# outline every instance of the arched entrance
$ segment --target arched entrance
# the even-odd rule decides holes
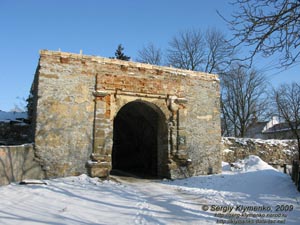
[[[143,177],[168,177],[166,169],[168,153],[167,155],[167,130],[165,126],[165,119],[163,114],[157,106],[151,103],[143,101],[135,101],[128,103],[121,108],[114,119],[113,130],[113,140],[112,163],[112,171],[119,170],[131,173]]]

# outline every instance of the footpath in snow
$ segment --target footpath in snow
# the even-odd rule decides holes
[[[300,224],[300,195],[297,191],[289,176],[277,171],[255,156],[250,157],[236,164],[236,168],[233,172],[229,165],[224,163],[222,174],[196,177],[181,180],[169,181],[148,180],[122,177],[114,177],[113,181],[101,181],[96,178],[90,178],[86,175],[48,180],[46,184],[34,184],[26,185],[12,184],[0,187],[0,224],[49,224],[53,225],[70,224],[84,224],[88,225],[101,224],[105,225],[114,224],[215,224]]]

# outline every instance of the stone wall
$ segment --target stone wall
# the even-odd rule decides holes
[[[219,146],[221,141],[221,134],[219,104],[220,104],[219,93],[219,83],[216,81],[213,82],[208,80],[198,79],[191,78],[187,84],[186,95],[189,103],[187,109],[188,114],[186,118],[187,138],[189,144],[188,148],[190,157],[193,161],[194,169],[194,175],[198,175],[214,173],[221,173],[221,163],[220,150]]]
[[[114,120],[120,110],[130,103],[139,101],[143,105],[153,109],[158,117],[158,172],[161,176],[176,178],[180,177],[211,173],[217,173],[221,171],[221,161],[220,144],[221,138],[219,108],[219,80],[215,75],[131,62],[60,52],[41,51],[40,59],[34,84],[36,96],[34,117],[36,154],[40,159],[44,169],[49,177],[74,175],[86,172],[85,164],[88,160],[88,171],[93,176],[106,176],[112,168],[113,128]]]
[[[93,135],[94,103],[93,92],[95,88],[95,74],[88,70],[94,69],[80,60],[75,60],[68,57],[62,57],[59,55],[50,55],[45,52],[41,54],[38,68],[35,80],[36,84],[32,86],[37,89],[32,92],[37,94],[36,103],[36,112],[32,115],[36,115],[35,122],[35,141],[36,155],[40,158],[43,165],[43,169],[47,172],[47,176],[52,177],[72,175],[78,175],[86,172],[85,164],[92,151]]]
[[[277,140],[273,139],[267,140],[244,138],[223,137],[222,139],[223,161],[232,163],[239,159],[243,159],[250,155],[256,155],[266,162],[270,164],[279,165],[287,164],[291,165],[293,159],[297,158],[297,140]]]
[[[34,149],[32,144],[23,144],[25,145],[11,146],[0,146],[0,185],[4,185],[12,182],[16,182],[20,181],[24,179],[40,179],[44,178],[44,174],[38,162],[35,160]]]

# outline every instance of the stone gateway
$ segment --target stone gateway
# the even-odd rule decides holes
[[[71,53],[47,51],[43,49],[40,53],[39,62],[32,87],[33,105],[31,115],[33,119],[35,154],[47,177],[55,177],[75,175],[86,173],[93,177],[107,177],[113,170],[119,170],[143,176],[174,178],[182,178],[197,175],[217,173],[221,172],[221,154],[220,107],[219,81],[216,75],[145,64]]]

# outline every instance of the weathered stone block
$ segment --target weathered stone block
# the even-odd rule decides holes
[[[101,166],[101,167],[92,166],[94,167],[88,168],[88,172],[91,177],[107,178],[109,175],[110,170],[111,169],[107,168]]]

